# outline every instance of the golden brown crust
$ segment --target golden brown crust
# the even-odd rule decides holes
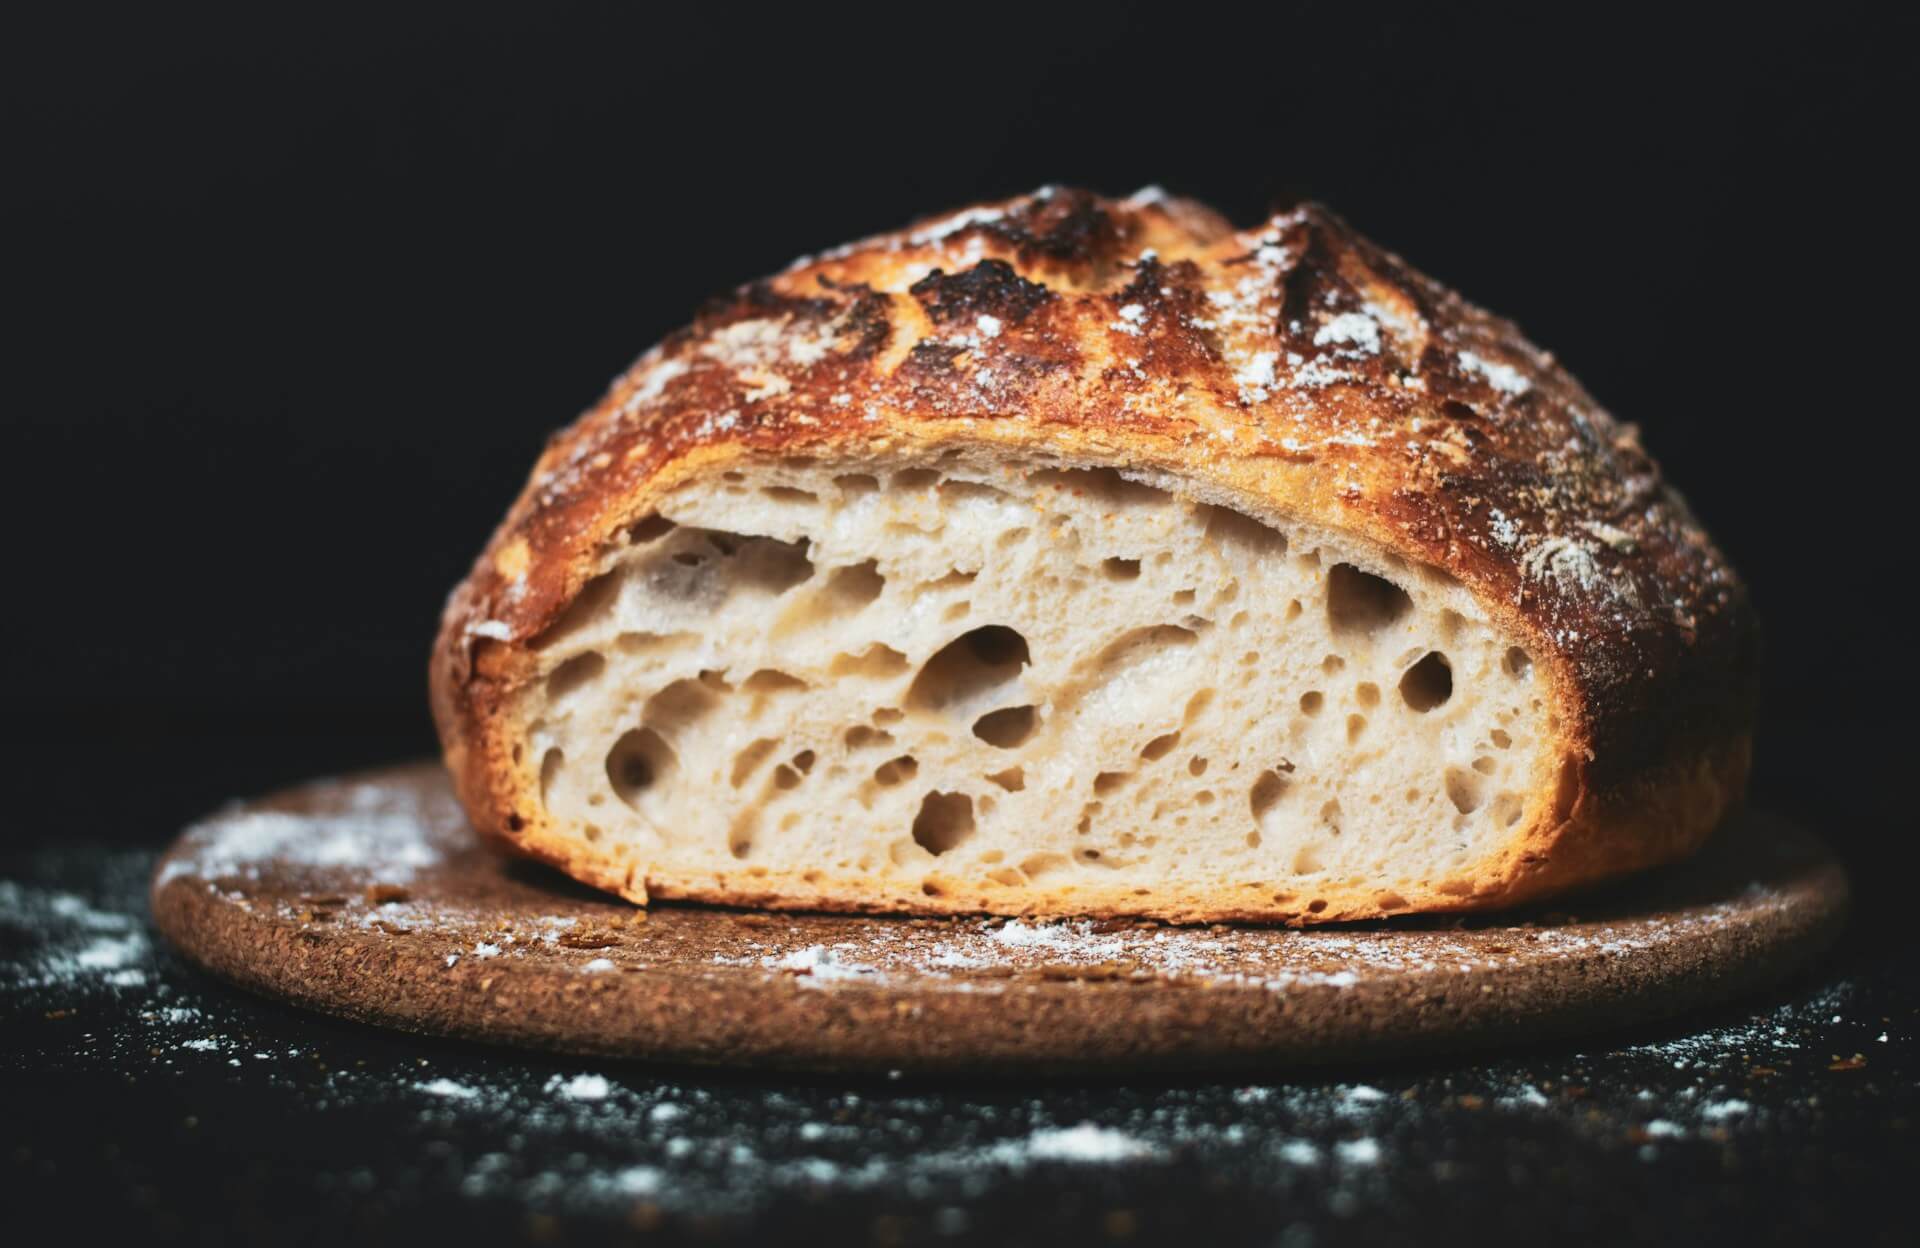
[[[450,767],[475,824],[583,878],[624,893],[839,908],[897,908],[778,880],[670,879],[546,829],[523,759],[514,758],[513,701],[535,667],[538,643],[614,544],[672,486],[750,455],[879,457],[973,446],[1160,471],[1198,482],[1258,515],[1338,527],[1457,577],[1548,671],[1555,694],[1558,797],[1470,887],[1405,900],[1412,909],[1467,909],[1503,904],[1677,857],[1697,846],[1744,787],[1757,666],[1757,631],[1743,585],[1637,441],[1511,324],[1477,309],[1311,205],[1237,232],[1204,207],[1149,192],[1119,201],[1052,187],[1002,204],[981,206],[803,261],[714,303],[634,364],[597,406],[548,444],[525,491],[448,605],[432,663],[433,703]],[[1166,917],[1359,918],[1384,910],[1358,894],[1306,915],[1257,904]],[[934,911],[991,908],[962,890],[914,906]],[[1061,904],[1097,911],[1105,901],[1088,895]]]

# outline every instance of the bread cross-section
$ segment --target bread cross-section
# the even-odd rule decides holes
[[[542,459],[532,484],[450,606],[434,663],[435,702],[451,768],[478,826],[591,882],[627,895],[825,909],[1324,921],[1506,904],[1680,856],[1705,837],[1744,784],[1754,648],[1744,592],[1633,439],[1516,334],[1309,209],[1237,235],[1191,204],[1042,193],[796,265],[657,348]]]

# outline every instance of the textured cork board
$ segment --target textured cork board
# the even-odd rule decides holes
[[[1837,934],[1848,897],[1844,873],[1811,836],[1763,813],[1738,816],[1697,860],[1608,889],[1495,919],[1402,921],[1306,930],[996,919],[920,920],[752,913],[685,906],[633,907],[479,844],[435,765],[423,764],[312,784],[223,812],[188,830],[157,865],[151,896],[156,925],[190,958],[229,981],[314,1009],[406,1030],[558,1051],[691,1063],[835,1070],[1062,1072],[1285,1066],[1453,1051],[1624,1027],[1719,1003],[1795,971]]]

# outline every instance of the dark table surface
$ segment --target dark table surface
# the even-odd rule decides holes
[[[1859,920],[1817,967],[1764,998],[1656,1029],[1480,1058],[1226,1079],[1011,1083],[761,1076],[543,1057],[378,1031],[258,999],[208,978],[162,946],[148,924],[143,890],[160,834],[45,837],[0,856],[0,1169],[13,1217],[55,1212],[63,1238],[97,1231],[204,1242],[418,1241],[423,1235],[562,1243],[683,1239],[876,1243],[1203,1238],[1224,1243],[1407,1242],[1412,1239],[1793,1242],[1840,1233],[1868,1242],[1913,1242],[1909,1187],[1920,1172],[1920,978],[1907,943]],[[157,778],[157,804],[198,799]]]

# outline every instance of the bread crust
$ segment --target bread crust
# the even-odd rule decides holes
[[[1205,207],[1149,190],[1124,200],[1050,187],[814,256],[712,303],[618,378],[602,401],[549,443],[524,491],[446,607],[431,661],[432,706],[456,788],[476,827],[583,880],[642,902],[653,896],[772,907],[862,911],[1143,914],[1175,920],[1328,921],[1502,906],[1676,859],[1698,847],[1745,789],[1757,684],[1758,630],[1744,586],[1640,445],[1636,428],[1612,419],[1564,370],[1517,331],[1363,239],[1321,206],[1303,205],[1239,232]],[[1551,796],[1473,876],[1383,898],[1372,888],[1317,888],[1313,908],[1274,902],[1262,886],[1176,905],[1082,884],[991,896],[961,879],[936,897],[859,879],[811,879],[764,869],[681,876],[551,828],[538,798],[537,761],[523,756],[521,700],[536,680],[540,640],[661,497],[686,481],[764,455],[894,463],[956,448],[1169,475],[1262,519],[1332,527],[1458,579],[1550,678],[1552,758],[1536,786]]]

